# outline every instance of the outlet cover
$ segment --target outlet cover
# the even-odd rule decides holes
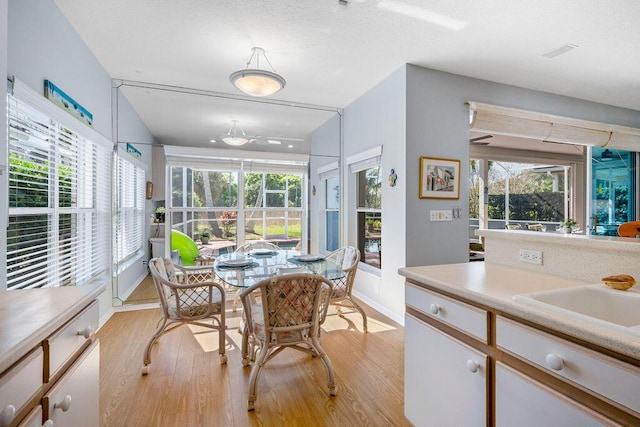
[[[527,249],[520,249],[520,261],[522,262],[539,265],[543,265],[542,251],[531,250]]]

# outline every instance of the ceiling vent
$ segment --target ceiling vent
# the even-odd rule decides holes
[[[542,55],[544,57],[548,59],[551,59],[566,53],[579,47],[576,45],[567,43]]]

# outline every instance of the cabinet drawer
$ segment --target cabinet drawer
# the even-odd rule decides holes
[[[5,372],[0,380],[0,425],[4,425],[2,421],[12,420],[17,413],[38,393],[43,385],[43,376],[42,372],[44,364],[43,347],[39,347],[23,360],[16,365]]]
[[[46,411],[47,420],[52,420],[54,426],[78,426],[87,427],[98,426],[99,416],[99,360],[100,352],[99,343],[97,339],[64,374],[55,384],[43,398],[43,405]]]
[[[448,325],[453,327],[486,343],[488,343],[487,311],[472,306],[435,293],[426,289],[408,284],[405,287],[405,303],[428,316],[439,320]]]
[[[17,427],[43,427],[43,413],[42,406],[38,405],[19,423]]]
[[[57,373],[61,366],[79,351],[88,341],[92,340],[98,327],[99,317],[99,306],[97,301],[95,301],[66,324],[53,335],[47,339],[49,348],[49,375],[44,381],[49,382]]]
[[[517,323],[508,319],[498,316],[496,326],[496,343],[499,348],[514,355],[531,362],[549,372],[569,380],[624,406],[640,413],[640,400],[637,396],[637,390],[640,390],[640,368],[636,367],[551,335]]]

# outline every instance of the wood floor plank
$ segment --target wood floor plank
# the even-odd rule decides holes
[[[403,328],[363,304],[369,318],[369,334],[362,334],[362,316],[345,309],[345,318],[336,315],[333,308],[323,327],[321,344],[333,363],[338,385],[338,396],[332,397],[328,393],[326,372],[321,360],[288,348],[266,364],[258,384],[258,395],[255,411],[247,412],[247,396],[250,367],[242,367],[240,352],[241,337],[237,330],[242,310],[232,313],[229,303],[226,337],[227,364],[220,366],[218,352],[218,334],[204,328],[182,327],[162,337],[153,349],[149,376],[141,376],[144,349],[160,315],[159,309],[120,312],[115,314],[98,333],[101,343],[100,422],[103,426],[410,426],[403,414]]]

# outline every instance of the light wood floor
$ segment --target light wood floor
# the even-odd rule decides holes
[[[158,303],[159,301],[158,295],[153,283],[153,279],[149,273],[141,282],[131,294],[123,303],[127,305],[132,304]]]
[[[334,366],[339,389],[336,397],[329,397],[324,368],[320,360],[288,348],[267,364],[260,377],[255,411],[247,412],[247,391],[250,367],[242,367],[239,346],[241,337],[237,330],[239,315],[228,310],[227,353],[229,363],[220,366],[217,351],[217,332],[184,326],[162,337],[153,350],[150,375],[141,376],[143,350],[148,339],[153,334],[160,309],[118,312],[96,334],[101,341],[100,393],[100,426],[406,426],[410,425],[403,415],[403,370],[404,328],[365,306],[369,319],[369,333],[363,335],[361,318],[358,313],[346,313],[346,319],[331,314],[324,324],[321,341]]]

